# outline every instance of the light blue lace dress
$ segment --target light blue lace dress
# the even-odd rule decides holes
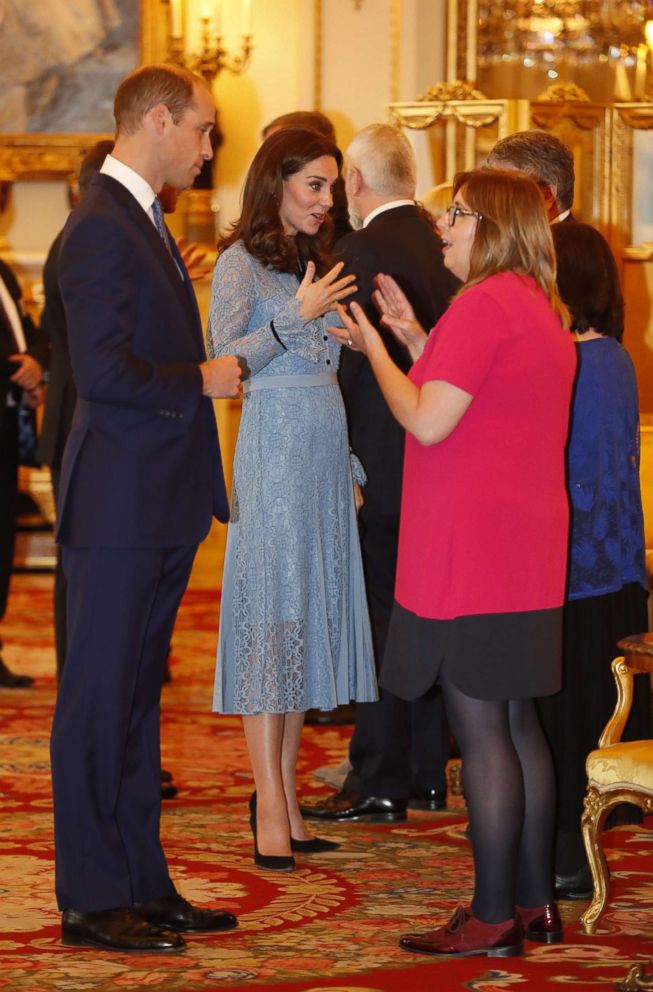
[[[223,581],[214,705],[217,712],[245,714],[299,712],[312,708],[331,709],[350,700],[373,701],[378,697],[352,486],[352,481],[365,482],[361,465],[349,452],[344,406],[335,377],[340,349],[324,329],[338,319],[333,315],[304,324],[299,314],[297,277],[265,267],[238,242],[222,253],[215,268],[207,334],[208,356],[235,354],[245,359],[251,377],[244,390],[241,420],[234,462],[234,477]]]

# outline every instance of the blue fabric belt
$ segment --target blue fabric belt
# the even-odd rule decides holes
[[[330,385],[337,383],[337,373],[327,373],[270,376],[251,380],[246,380],[243,384],[243,394],[245,395],[253,391],[258,390],[284,388],[307,387]]]

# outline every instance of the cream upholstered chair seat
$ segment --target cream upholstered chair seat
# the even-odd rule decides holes
[[[645,741],[624,742],[591,752],[586,763],[588,786],[606,792],[614,789],[631,788],[636,782],[638,792],[653,796],[653,741]]]
[[[626,638],[617,644],[623,655],[613,660],[612,667],[617,689],[616,707],[601,736],[598,748],[590,753],[586,762],[588,782],[584,811],[581,822],[587,856],[593,879],[593,897],[581,920],[585,933],[593,934],[607,903],[609,890],[609,873],[602,847],[602,828],[608,814],[618,803],[629,802],[638,805],[646,813],[653,813],[653,740],[622,742],[621,737],[631,709],[633,696],[633,678],[637,675],[649,678],[653,670],[653,634],[647,633]]]

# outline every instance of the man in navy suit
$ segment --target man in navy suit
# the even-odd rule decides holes
[[[210,135],[216,117],[212,97],[201,79],[173,65],[149,65],[136,70],[121,83],[113,103],[117,129],[115,147],[65,226],[60,253],[60,279],[78,400],[62,464],[58,512],[58,534],[68,586],[68,648],[53,721],[51,748],[55,826],[56,886],[64,944],[124,951],[173,952],[186,949],[181,933],[232,929],[237,922],[229,912],[194,908],[173,888],[160,839],[160,778],[159,703],[166,656],[178,606],[185,589],[198,543],[207,535],[213,515],[225,522],[228,510],[211,396],[236,397],[242,372],[235,356],[206,360],[195,297],[183,261],[164,224],[157,193],[165,183],[177,188],[189,187],[212,154]]]

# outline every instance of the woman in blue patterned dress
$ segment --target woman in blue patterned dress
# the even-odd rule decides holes
[[[621,344],[624,324],[624,306],[616,264],[609,246],[601,234],[586,224],[566,222],[551,227],[558,261],[558,291],[572,315],[578,362],[567,451],[567,481],[571,513],[567,584],[564,617],[563,689],[539,701],[540,715],[553,754],[557,796],[555,862],[557,898],[583,899],[592,895],[592,881],[585,854],[580,822],[587,782],[584,760],[595,746],[617,700],[611,666],[620,638],[647,630],[647,598],[643,520],[639,478],[639,417],[637,383],[631,358]],[[623,739],[650,738],[651,697],[648,678],[635,679],[633,708]],[[620,822],[639,822],[642,814],[634,805],[619,807]]]
[[[338,846],[307,835],[297,804],[295,769],[304,714],[308,708],[331,709],[350,700],[369,701],[377,697],[355,507],[365,476],[359,463],[349,452],[345,415],[336,376],[340,348],[325,332],[337,303],[355,291],[352,276],[341,276],[342,263],[330,268],[327,259],[332,191],[341,163],[340,152],[327,138],[307,130],[286,129],[268,137],[254,158],[244,185],[242,215],[223,242],[214,275],[207,338],[209,355],[237,354],[247,365],[240,427],[234,462],[234,479],[223,583],[214,707],[218,712],[242,714],[256,789],[250,807],[257,865],[275,870],[292,870],[294,852],[312,853]]]

